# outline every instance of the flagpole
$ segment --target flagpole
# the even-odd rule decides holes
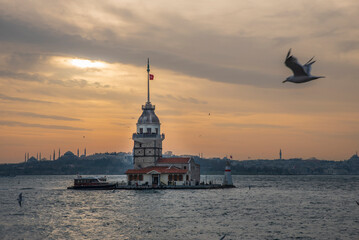
[[[149,57],[148,59],[147,69],[148,77],[148,97],[147,101],[149,104],[150,100],[150,96],[149,81],[150,77],[149,72],[150,72],[149,61]]]

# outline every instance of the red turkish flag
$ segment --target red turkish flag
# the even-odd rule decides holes
[[[150,80],[154,80],[154,75],[152,74],[150,74],[149,77]]]

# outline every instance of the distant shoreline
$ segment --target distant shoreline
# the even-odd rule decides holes
[[[38,175],[74,175],[78,174],[85,175],[123,175],[127,169],[132,169],[133,167],[131,156],[127,153],[118,153],[106,154],[97,154],[86,157],[79,157],[69,154],[62,156],[58,159],[53,161],[32,161],[14,164],[0,164],[0,176]],[[259,160],[245,160],[243,161],[231,160],[231,165],[232,175],[281,175],[285,176],[292,175],[359,175],[359,157],[355,154],[350,159],[343,161],[333,161],[313,159],[304,160],[299,158],[293,159]],[[216,158],[208,159],[200,158],[197,156],[192,156],[197,164],[200,164],[201,175],[223,175],[225,164],[228,159],[224,158],[222,159]]]

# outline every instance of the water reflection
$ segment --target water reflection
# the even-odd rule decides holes
[[[299,237],[306,239],[354,239],[359,230],[357,217],[359,209],[355,203],[359,192],[358,184],[359,176],[232,176],[237,189],[197,190],[172,190],[124,191],[83,191],[67,190],[66,187],[71,185],[74,176],[19,176],[11,178],[0,178],[0,236],[5,239],[128,239],[218,239],[227,233],[226,239],[287,239]],[[202,176],[202,180],[221,182],[221,176]],[[20,209],[16,200],[19,192],[23,192],[23,204]],[[125,181],[125,176],[108,176],[110,181]]]

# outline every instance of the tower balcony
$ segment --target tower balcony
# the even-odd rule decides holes
[[[164,140],[165,138],[165,134],[148,133],[133,133],[133,137],[132,138],[133,140],[141,138],[146,138],[159,139]]]

